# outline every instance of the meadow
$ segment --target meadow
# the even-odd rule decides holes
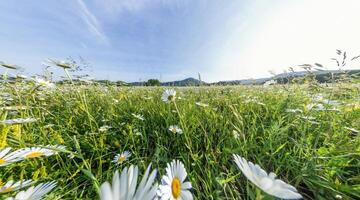
[[[158,171],[155,181],[160,183],[168,163],[175,159],[182,162],[187,172],[187,179],[192,185],[191,192],[195,199],[276,199],[261,190],[248,180],[235,164],[232,154],[237,154],[257,164],[267,172],[274,172],[279,179],[294,186],[304,199],[360,199],[360,88],[359,84],[341,83],[322,85],[297,84],[260,86],[241,86],[185,87],[171,88],[176,91],[176,98],[169,102],[162,101],[161,97],[166,88],[162,87],[126,87],[106,86],[94,83],[52,85],[47,87],[47,83],[20,78],[12,82],[2,82],[1,87],[1,100],[0,149],[10,147],[14,150],[24,148],[51,145],[64,145],[55,155],[25,159],[0,167],[0,186],[10,180],[34,180],[38,183],[56,181],[57,185],[44,199],[98,199],[101,184],[112,179],[114,172],[136,164],[142,176],[150,162]],[[114,156],[126,152],[131,154],[118,163],[114,162]],[[2,192],[0,198],[14,196],[17,191]],[[13,122],[8,119],[28,119]]]

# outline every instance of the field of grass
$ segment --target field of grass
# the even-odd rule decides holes
[[[18,81],[14,83],[2,83],[1,88],[1,120],[20,118],[35,118],[36,122],[11,125],[1,123],[0,128],[0,148],[11,147],[15,150],[20,148],[50,145],[64,145],[67,149],[57,155],[23,160],[0,168],[0,179],[2,183],[11,180],[32,179],[40,182],[57,181],[57,186],[45,199],[97,199],[99,186],[104,182],[111,180],[116,169],[120,170],[133,164],[139,166],[141,175],[150,163],[158,170],[157,183],[165,173],[166,164],[175,159],[183,162],[193,187],[191,191],[195,199],[273,199],[245,178],[234,162],[232,154],[237,154],[257,164],[267,171],[276,173],[277,177],[294,186],[305,199],[360,199],[360,137],[358,131],[360,127],[360,86],[353,84],[341,84],[312,88],[305,85],[290,85],[227,87],[198,87],[174,88],[177,92],[176,101],[167,103],[160,100],[165,88],[159,87],[121,87],[94,85],[58,85],[54,88],[47,89],[25,81]],[[128,160],[118,165],[112,162],[115,155],[128,150],[132,155]],[[183,134],[176,134],[168,130],[171,125],[177,125],[183,130]],[[17,192],[9,192],[0,197],[13,196]],[[309,105],[322,104],[321,110]],[[295,111],[286,109],[300,109]]]

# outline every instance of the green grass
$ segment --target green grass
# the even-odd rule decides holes
[[[188,178],[193,186],[192,192],[196,199],[272,199],[249,182],[237,168],[232,158],[233,153],[239,154],[248,160],[258,164],[268,172],[273,171],[284,181],[293,185],[307,199],[334,199],[337,193],[345,199],[360,199],[360,134],[353,134],[344,127],[360,128],[360,91],[358,85],[341,84],[311,89],[304,85],[262,87],[258,86],[240,87],[212,87],[174,88],[178,93],[176,103],[163,103],[160,98],[164,88],[138,88],[89,85],[76,86],[68,85],[59,86],[52,91],[34,89],[30,83],[17,82],[13,84],[2,84],[2,93],[10,93],[13,101],[2,98],[2,105],[22,105],[30,108],[16,113],[1,111],[1,119],[33,117],[39,120],[34,123],[11,126],[0,125],[2,143],[15,149],[39,145],[60,144],[67,146],[68,150],[77,152],[76,157],[72,159],[64,152],[56,156],[27,160],[4,167],[0,167],[0,178],[3,182],[7,180],[34,179],[40,182],[58,180],[58,187],[48,195],[48,199],[97,199],[97,189],[101,183],[112,178],[114,171],[135,163],[143,173],[149,163],[159,170],[157,181],[165,174],[165,165],[175,159],[182,161],[188,173]],[[305,106],[312,102],[312,97],[322,93],[325,98],[344,102],[336,108],[341,112],[305,110]],[[129,160],[117,167],[111,162],[115,155],[127,150],[133,154]],[[169,125],[179,125],[184,133],[176,136],[168,130]],[[300,114],[284,112],[288,108],[299,108],[306,111]],[[313,116],[318,125],[305,120],[300,116]],[[113,127],[104,133],[98,131],[103,124]],[[132,113],[144,115],[144,121],[135,118]],[[244,103],[250,98],[264,104]],[[195,102],[208,103],[208,107],[195,106]],[[238,138],[234,137],[233,131],[238,132]],[[50,124],[54,126],[45,127]]]

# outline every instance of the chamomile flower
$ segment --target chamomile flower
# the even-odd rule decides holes
[[[10,125],[19,124],[30,123],[35,122],[38,120],[34,118],[15,118],[17,119],[12,119],[4,120],[0,121],[0,124],[5,124]]]
[[[71,63],[64,61],[60,61],[52,59],[48,59],[47,62],[54,65],[58,67],[60,67],[64,69],[68,69],[72,68],[72,67]]]
[[[48,145],[45,147],[33,147],[20,149],[16,151],[16,152],[20,153],[23,158],[27,159],[40,157],[44,156],[46,157],[58,154],[58,150],[65,150],[66,148],[65,146],[59,145]]]
[[[50,82],[50,81],[40,78],[35,78],[35,82],[37,86],[47,88],[54,88],[55,86],[55,84]]]
[[[0,66],[10,69],[12,69],[16,70],[20,68],[19,66],[11,64],[5,63],[1,61],[0,62]]]
[[[176,97],[176,91],[172,89],[166,89],[163,93],[161,99],[163,100],[161,101],[167,102],[174,101]]]
[[[105,126],[101,126],[99,129],[99,132],[105,132],[111,128],[113,127],[107,125],[103,125]]]
[[[132,154],[128,151],[124,151],[123,153],[119,154],[118,154],[114,157],[113,162],[117,164],[120,164],[128,160],[131,155]]]
[[[204,103],[198,102],[194,103],[198,106],[203,107],[208,107],[209,105]]]
[[[144,120],[144,116],[139,114],[136,114],[132,113],[132,116],[142,121]]]
[[[100,196],[100,200],[152,200],[155,198],[157,190],[157,184],[153,184],[156,177],[156,170],[153,170],[150,175],[150,171],[151,165],[149,165],[141,181],[137,187],[138,171],[138,167],[132,165],[128,168],[125,168],[120,175],[118,171],[115,172],[112,180],[112,184],[106,182],[101,185]]]
[[[23,160],[22,155],[21,153],[17,152],[15,152],[9,153],[11,149],[10,147],[0,150],[0,166],[4,166],[8,165],[12,163],[19,162],[17,161]]]
[[[279,179],[275,179],[276,175],[272,172],[268,174],[268,173],[263,170],[259,165],[255,165],[251,162],[246,160],[238,155],[233,154],[234,160],[239,169],[240,169],[247,178],[249,180],[258,187],[262,190],[270,195],[274,196],[281,199],[302,199],[302,196],[297,192],[296,188],[286,183]]]
[[[170,131],[175,134],[182,134],[183,132],[183,130],[176,125],[172,125],[169,127],[169,131]]]
[[[34,183],[34,181],[30,180],[14,182],[15,181],[11,180],[6,183],[7,184],[1,185],[0,183],[0,194],[4,193],[13,192],[11,191],[16,191],[16,190],[24,188]]]
[[[285,112],[292,113],[300,113],[304,112],[300,109],[296,108],[297,109],[286,109]]]
[[[354,133],[359,133],[360,131],[354,128],[348,127],[343,127],[346,129]]]
[[[39,185],[33,186],[29,188],[25,191],[20,191],[22,192],[17,193],[15,197],[11,197],[4,199],[7,200],[39,200],[43,199],[43,197],[53,189],[55,188],[57,183],[54,181],[50,182],[37,184]]]
[[[162,177],[161,184],[159,187],[159,193],[160,199],[165,200],[189,200],[193,199],[192,193],[189,191],[192,187],[191,183],[185,180],[187,177],[187,173],[185,168],[184,167],[183,163],[177,160],[173,160],[170,164],[168,162],[166,170],[167,174]]]

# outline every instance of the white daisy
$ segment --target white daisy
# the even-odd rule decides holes
[[[104,132],[110,129],[111,128],[113,127],[107,125],[103,125],[105,126],[101,126],[99,129],[99,132]]]
[[[261,168],[257,164],[255,165],[251,162],[246,160],[238,155],[233,154],[234,160],[238,167],[243,173],[247,178],[249,180],[258,187],[265,192],[269,194],[278,198],[285,199],[302,199],[302,196],[297,192],[296,188],[286,183],[279,179],[275,179],[276,175],[272,172],[268,174]]]
[[[18,161],[23,160],[22,155],[21,153],[17,152],[15,152],[9,153],[11,149],[10,147],[2,150],[0,150],[0,166],[5,166]]]
[[[12,119],[4,120],[0,121],[0,124],[5,124],[10,125],[19,124],[30,123],[35,122],[38,120],[34,118],[15,118],[17,119]]]
[[[108,182],[106,182],[101,185],[100,196],[100,200],[152,200],[155,198],[157,189],[157,184],[153,184],[156,177],[156,170],[153,170],[149,176],[151,165],[149,165],[141,181],[137,188],[138,171],[138,167],[131,165],[129,169],[125,167],[120,176],[118,171],[115,172],[112,181],[112,185]]]
[[[198,102],[194,103],[198,106],[203,107],[208,107],[209,105],[204,103]]]
[[[191,183],[187,181],[185,182],[186,176],[187,178],[187,173],[184,167],[183,163],[177,160],[173,160],[170,164],[168,162],[166,170],[167,174],[162,177],[161,184],[163,184],[159,186],[159,191],[160,199],[163,200],[191,200],[194,198],[189,190],[192,188]]]
[[[55,84],[50,82],[50,81],[40,78],[35,78],[36,85],[40,87],[49,88],[54,88],[55,86]]]
[[[0,110],[10,111],[25,110],[29,108],[30,107],[24,106],[8,106],[0,108]]]
[[[286,109],[285,112],[292,113],[300,113],[304,112],[300,109],[296,108],[297,109]]]
[[[3,63],[5,62],[0,61],[0,65],[6,68],[10,69],[14,69],[15,70],[21,68],[19,66],[11,64]]]
[[[240,135],[240,134],[235,130],[232,131],[233,136],[235,139],[239,139]]]
[[[277,81],[275,80],[269,80],[267,81],[262,85],[267,86],[277,84]]]
[[[43,196],[50,192],[53,188],[55,188],[57,183],[55,181],[51,181],[53,182],[41,183],[34,187],[35,186],[33,186],[29,188],[25,191],[20,191],[22,192],[17,193],[15,197],[11,197],[4,199],[7,200],[39,200],[43,199]]]
[[[172,125],[169,127],[169,131],[170,131],[175,134],[177,133],[178,134],[182,134],[183,132],[183,130],[176,125]]]
[[[166,89],[163,93],[161,99],[163,100],[161,101],[167,102],[174,101],[176,97],[176,91],[172,89]]]
[[[0,194],[4,193],[13,192],[11,191],[16,191],[16,190],[24,188],[34,183],[34,181],[30,180],[14,182],[15,181],[11,180],[6,183],[7,184],[1,185],[0,183]]]
[[[344,127],[346,129],[354,133],[359,133],[359,130],[355,129],[356,128]]]
[[[58,67],[65,68],[63,69],[68,69],[72,67],[71,64],[71,63],[64,61],[60,61],[52,59],[47,59],[47,62],[52,64]]]
[[[14,152],[18,152],[22,157],[27,159],[40,157],[44,156],[46,157],[58,154],[58,151],[61,151],[66,149],[66,147],[61,145],[48,145],[45,147],[29,147],[17,150],[17,151]]]
[[[115,164],[120,164],[128,160],[131,155],[132,154],[128,151],[124,151],[123,153],[119,154],[117,154],[114,158],[112,162],[117,163]]]
[[[136,114],[132,113],[133,116],[138,119],[142,121],[144,120],[144,116],[139,114]]]

